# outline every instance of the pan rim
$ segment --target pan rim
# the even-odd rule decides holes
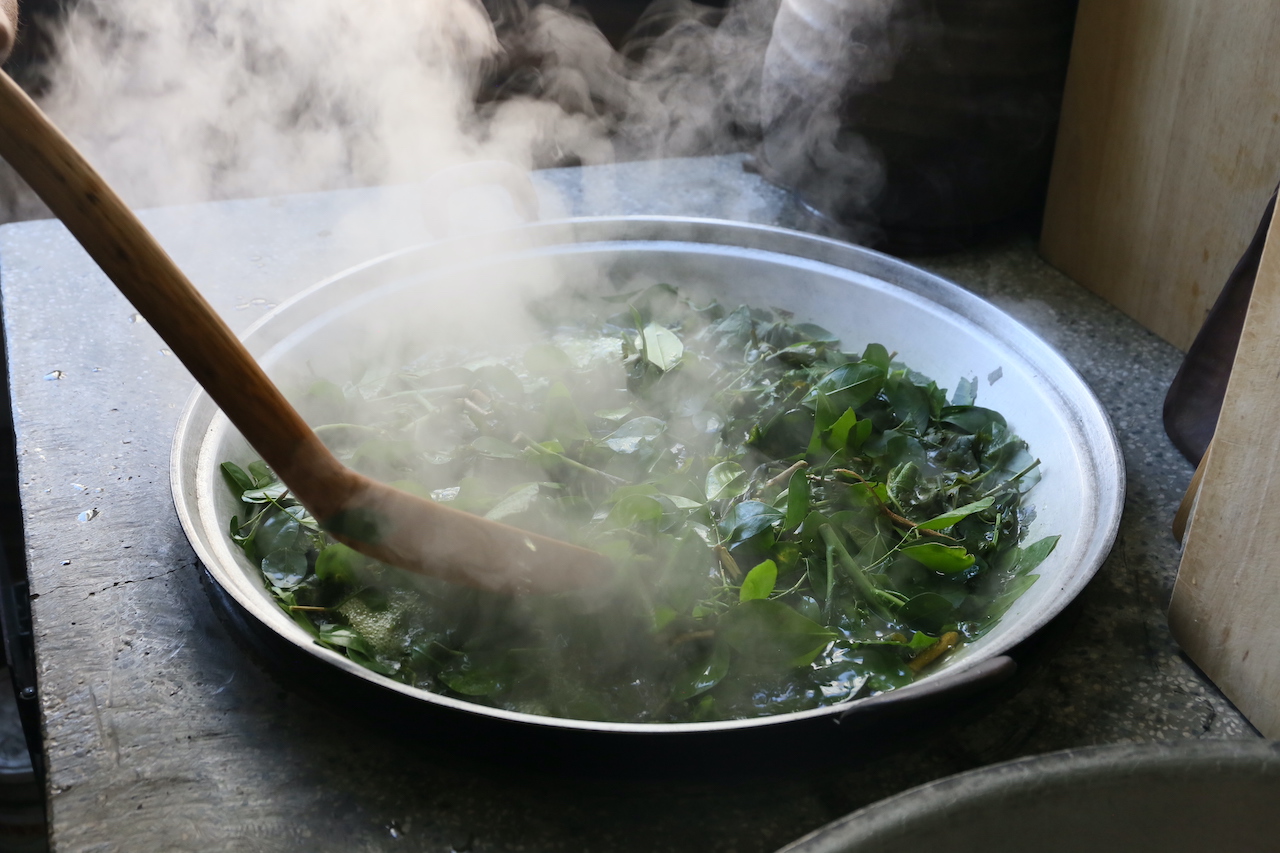
[[[715,245],[732,251],[786,256],[861,274],[951,311],[978,326],[1051,379],[1058,397],[1069,397],[1078,430],[1088,435],[1095,470],[1109,479],[1094,497],[1096,524],[1085,561],[1046,605],[1038,610],[1016,638],[953,663],[906,686],[849,702],[783,714],[701,723],[621,723],[550,717],[492,708],[409,686],[359,666],[337,652],[288,636],[294,645],[355,677],[423,702],[509,722],[551,728],[643,735],[724,732],[821,717],[841,718],[956,686],[1044,626],[1076,598],[1103,563],[1117,535],[1124,501],[1125,473],[1118,439],[1105,409],[1077,371],[1041,337],[991,303],[949,281],[891,256],[832,239],[772,226],[714,219],[672,216],[605,216],[546,221],[510,229],[523,243],[538,249],[573,244],[574,248],[633,242]],[[176,429],[170,457],[172,497],[185,534],[212,579],[249,613],[260,620],[266,593],[247,599],[242,589],[228,586],[214,571],[229,545],[210,538],[191,497],[201,488],[195,470],[207,470],[209,460],[198,458],[211,447],[210,436],[225,419],[199,387],[187,399]],[[460,254],[478,238],[465,237],[407,247],[363,262],[303,289],[251,324],[240,337],[254,344],[285,316],[320,292],[423,256]],[[272,600],[270,604],[290,626],[297,627]],[[266,621],[266,627],[280,634],[273,622]]]

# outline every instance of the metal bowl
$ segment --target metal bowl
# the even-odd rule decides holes
[[[405,353],[493,332],[503,305],[513,302],[511,286],[537,291],[567,280],[626,284],[665,281],[731,305],[743,303],[782,308],[839,334],[851,350],[878,340],[913,367],[951,388],[961,377],[979,377],[979,403],[1001,411],[1042,461],[1043,480],[1030,494],[1037,513],[1027,538],[1061,534],[1060,544],[1039,570],[1040,578],[987,635],[954,653],[937,671],[907,687],[841,705],[759,719],[683,724],[619,724],[540,717],[489,708],[415,689],[371,672],[318,645],[278,607],[265,590],[260,574],[226,536],[230,517],[240,509],[219,475],[220,462],[255,458],[244,442],[203,392],[193,395],[179,423],[172,454],[172,485],[178,515],[220,598],[234,608],[241,626],[291,652],[295,668],[338,674],[345,683],[407,708],[449,709],[457,716],[546,728],[620,734],[732,733],[790,721],[832,722],[885,712],[1005,673],[1010,667],[1005,653],[1046,624],[1081,591],[1109,553],[1120,519],[1125,484],[1120,450],[1105,411],[1077,373],[1041,339],[998,309],[951,283],[893,258],[845,243],[775,228],[709,220],[627,217],[536,224],[507,232],[497,252],[493,235],[428,244],[373,261],[314,286],[272,311],[246,333],[245,343],[287,392],[299,375],[350,376],[351,362],[378,352],[394,365]]]
[[[932,782],[874,804],[834,822],[785,847],[778,853],[877,853],[888,850],[945,850],[949,853],[1091,853],[1108,850],[1129,853],[1195,853],[1212,850],[1258,853],[1277,849],[1280,823],[1273,806],[1280,797],[1280,743],[1259,741],[1107,746],[1072,750],[999,764]]]

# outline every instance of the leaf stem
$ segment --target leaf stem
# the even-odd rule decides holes
[[[705,630],[695,631],[689,632],[675,637],[669,642],[673,646],[696,640],[713,638],[716,631],[709,629]]]
[[[726,547],[722,544],[718,544],[714,547],[714,551],[721,565],[730,575],[736,581],[740,581],[743,576],[742,571]]]
[[[809,463],[805,460],[799,460],[761,485],[763,490],[787,482],[794,473],[809,466]]]
[[[1041,460],[1037,458],[1034,461],[1011,477],[1005,480],[985,493],[979,496],[979,500],[996,495],[1011,484],[1016,482],[1036,468],[1041,464]]]
[[[955,538],[937,531],[926,529],[919,529],[917,523],[889,508],[880,498],[874,489],[870,489],[869,493],[879,506],[881,511],[893,522],[906,527],[918,533],[951,541],[959,541]],[[836,469],[836,473],[851,475],[861,482],[871,484],[865,478],[850,469]]]
[[[313,432],[319,435],[325,432],[335,431],[340,429],[371,433],[381,435],[382,430],[370,426],[350,423],[331,423],[313,427]]]
[[[841,540],[839,535],[830,524],[824,524],[819,529],[820,534],[826,544],[834,553],[838,562],[850,577],[861,598],[866,602],[873,612],[885,619],[893,619],[892,610],[902,605],[897,597],[877,587],[866,574],[864,568],[851,556]]]
[[[912,671],[918,673],[956,645],[959,640],[958,632],[946,632],[935,643],[923,649],[913,658],[907,664]]]
[[[553,458],[558,462],[574,470],[601,478],[615,486],[624,485],[628,482],[624,479],[584,464],[565,455],[551,450],[533,441],[522,433],[517,433],[514,439],[515,443],[520,444],[541,456]]]

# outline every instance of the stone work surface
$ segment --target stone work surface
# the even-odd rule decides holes
[[[1258,737],[1248,724],[1178,652],[1163,618],[1178,559],[1167,525],[1192,472],[1161,432],[1160,405],[1180,354],[1045,265],[1025,238],[921,264],[986,297],[1043,335],[1075,365],[1112,414],[1128,466],[1128,500],[1116,549],[1078,602],[1047,630],[1013,683],[968,711],[959,708],[884,747],[799,743],[768,773],[717,774],[695,747],[660,768],[619,766],[614,774],[577,774],[562,767],[470,763],[435,749],[451,732],[430,732],[411,744],[377,723],[335,713],[324,701],[283,689],[271,671],[246,656],[212,609],[173,509],[167,470],[174,425],[192,385],[189,376],[56,222],[30,222],[0,227],[0,256],[48,764],[52,840],[57,851],[574,851],[768,851],[855,808],[929,780],[1003,759],[1095,743]],[[363,260],[425,239],[420,192],[404,187],[146,211],[144,219],[234,328],[242,330],[289,294]],[[786,221],[786,199],[730,158],[550,172],[538,177],[548,212],[707,215],[767,222]]]

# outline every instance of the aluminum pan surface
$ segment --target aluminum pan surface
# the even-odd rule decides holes
[[[1059,546],[1038,572],[1042,577],[986,636],[961,650],[934,674],[876,699],[876,705],[909,696],[916,686],[958,675],[1005,652],[1047,623],[1081,591],[1106,557],[1115,538],[1123,503],[1124,473],[1118,443],[1104,410],[1082,379],[1051,347],[1008,315],[962,288],[896,259],[857,246],[773,227],[670,217],[618,217],[542,223],[506,232],[503,251],[493,252],[493,235],[423,245],[367,263],[311,287],[266,315],[244,334],[247,346],[289,393],[289,378],[304,361],[321,376],[350,356],[345,341],[359,341],[362,317],[384,318],[390,308],[409,327],[438,320],[444,297],[466,290],[485,305],[485,280],[555,275],[606,275],[615,281],[663,280],[728,301],[780,307],[841,335],[850,350],[876,339],[906,362],[949,388],[962,376],[980,378],[979,403],[1002,411],[1043,461],[1044,479],[1029,495],[1038,513],[1027,538],[1061,533]],[[196,552],[219,584],[253,617],[295,645],[354,676],[418,699],[500,719],[567,728],[641,733],[715,731],[853,712],[869,700],[764,718],[707,723],[623,724],[548,718],[493,709],[419,690],[380,676],[317,644],[269,598],[258,573],[226,538],[227,521],[236,508],[216,469],[222,460],[253,458],[242,440],[202,391],[189,401],[175,435],[172,459],[173,492],[179,517]],[[475,316],[451,318],[464,336]]]

